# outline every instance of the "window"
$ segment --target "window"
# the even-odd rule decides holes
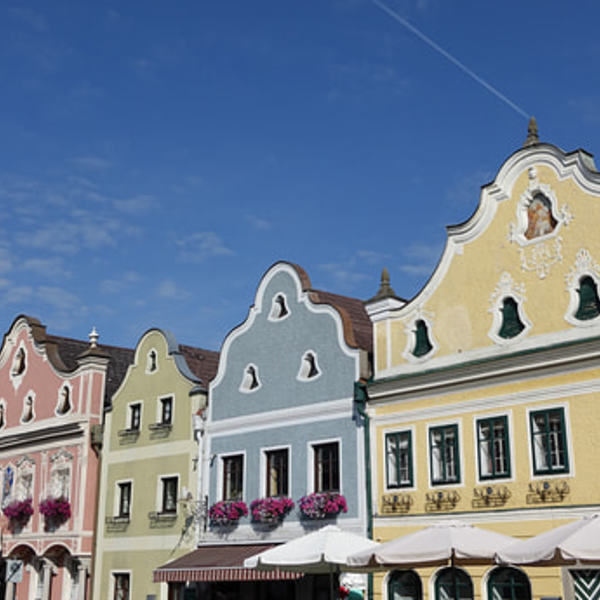
[[[131,513],[131,504],[132,482],[122,482],[118,484],[118,503],[118,517],[129,518]]]
[[[477,420],[477,437],[479,468],[479,475],[480,479],[490,479],[510,476],[510,459],[508,433],[508,424],[506,415],[498,417]]]
[[[514,298],[508,297],[503,299],[501,308],[502,322],[498,335],[504,339],[510,339],[519,335],[526,327],[519,316],[518,305]]]
[[[287,496],[289,492],[288,483],[288,449],[280,449],[266,452],[266,494],[268,497],[275,496]]]
[[[26,356],[24,348],[19,348],[15,356],[12,367],[11,372],[11,376],[19,376],[23,374],[26,368]]]
[[[568,459],[564,413],[562,408],[536,411],[530,413],[531,436],[534,466],[534,474],[538,475],[558,473],[564,473],[568,471]]]
[[[162,483],[162,498],[161,513],[176,513],[177,509],[178,477],[174,476],[175,477],[165,477],[161,479]]]
[[[449,425],[445,426],[431,428],[429,432],[429,441],[431,465],[431,480],[432,484],[440,484],[457,483],[460,479],[459,452],[458,443],[458,425]]]
[[[31,422],[34,418],[34,395],[30,392],[25,398],[23,404],[23,411],[21,417],[21,422],[26,423]]]
[[[269,316],[269,320],[275,320],[282,319],[289,314],[289,310],[286,303],[286,297],[282,294],[278,294],[273,298],[271,310]]]
[[[64,415],[71,410],[71,403],[70,398],[71,396],[70,389],[66,384],[59,390],[59,397],[56,409],[56,413],[59,415]]]
[[[412,443],[410,431],[389,433],[385,437],[386,466],[387,484],[387,488],[397,488],[411,486],[413,485],[412,467]]]
[[[597,286],[594,280],[589,276],[585,276],[580,279],[578,291],[579,303],[575,316],[576,320],[588,320],[596,318],[600,313],[600,301],[597,290]]]
[[[172,419],[173,397],[160,398],[161,408],[160,423],[164,425],[168,425],[172,424]]]
[[[298,375],[298,379],[305,380],[312,379],[320,375],[320,371],[317,364],[317,358],[314,352],[308,351],[303,355]]]
[[[154,373],[157,369],[157,352],[153,349],[151,349],[147,356],[146,373]]]
[[[137,403],[129,405],[129,429],[133,431],[139,431],[141,424],[141,403]]]
[[[258,375],[258,369],[254,364],[249,364],[245,369],[240,388],[240,391],[245,392],[252,392],[256,390],[261,386],[260,381]]]
[[[395,571],[390,575],[388,582],[388,600],[421,600],[422,596],[422,586],[420,577],[415,571],[409,570]]]
[[[223,457],[222,461],[223,467],[223,500],[231,501],[236,500],[242,500],[243,496],[243,471],[244,459],[243,455],[236,455],[232,456]]]
[[[415,339],[414,347],[412,351],[413,356],[417,357],[421,357],[429,353],[433,348],[429,338],[427,324],[422,320],[416,320],[414,333]]]
[[[473,586],[470,577],[463,571],[455,567],[452,567],[441,570],[435,581],[435,600],[473,600]]]
[[[493,570],[488,580],[488,596],[489,600],[531,600],[531,589],[529,580],[526,574],[514,568],[508,567],[503,567]]]
[[[62,498],[69,499],[70,495],[71,479],[71,470],[69,466],[65,464],[61,464],[52,469],[50,481],[50,488],[52,496],[56,498]]]
[[[338,442],[314,445],[314,492],[340,492],[339,462],[339,447]]]
[[[127,573],[113,573],[114,583],[114,589],[113,600],[130,600],[130,575]]]

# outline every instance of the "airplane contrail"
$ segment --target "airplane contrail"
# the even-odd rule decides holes
[[[457,59],[401,16],[396,12],[379,0],[371,0],[375,5],[394,19],[447,59],[461,70],[486,89],[518,113],[529,120],[529,115],[520,107]]]

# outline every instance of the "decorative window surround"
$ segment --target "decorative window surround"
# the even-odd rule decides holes
[[[433,313],[418,307],[416,313],[407,322],[404,330],[406,337],[406,345],[402,356],[408,361],[412,363],[419,363],[429,359],[437,352],[438,345],[433,334]],[[426,335],[428,344],[431,348],[426,352],[418,356],[414,354],[419,342],[419,329],[423,330],[423,326]]]
[[[16,488],[15,495],[18,500],[24,500],[34,497],[35,465],[35,461],[26,455],[18,460],[16,464],[16,471],[17,475],[16,480]]]
[[[428,425],[427,430],[427,441],[429,472],[429,479],[430,487],[435,488],[454,486],[462,484],[461,471],[461,431],[458,422],[445,423]]]
[[[320,377],[322,373],[318,365],[316,352],[309,350],[303,354],[299,371],[296,377],[299,381],[312,381]]]
[[[257,391],[262,386],[260,379],[259,380],[258,368],[255,364],[250,363],[245,367],[241,385],[240,383],[239,391],[243,393],[252,393]]]
[[[524,284],[517,284],[509,273],[505,271],[501,274],[500,279],[495,289],[490,296],[490,305],[488,312],[492,314],[493,320],[491,328],[487,334],[496,344],[503,345],[511,344],[523,338],[532,326],[532,324],[525,313],[523,308],[523,304],[526,298]],[[517,335],[509,338],[504,338],[499,335],[503,322],[503,315],[502,310],[504,302],[506,298],[511,298],[516,302],[518,315],[521,322],[524,326],[523,330]]]
[[[532,472],[534,477],[546,477],[554,475],[564,476],[570,472],[569,451],[569,438],[565,408],[561,406],[547,408],[542,408],[528,411],[528,428],[530,440]]]
[[[158,370],[158,354],[155,348],[151,348],[147,353],[145,374],[155,374]]]
[[[414,488],[414,482],[413,475],[414,471],[413,458],[413,449],[412,430],[403,430],[401,431],[389,432],[385,434],[385,442],[384,446],[386,471],[386,490],[394,490],[404,488]]]
[[[58,416],[64,416],[73,410],[72,393],[72,387],[70,383],[66,382],[59,388],[58,394],[58,398],[57,403],[55,410],[55,414]]]
[[[522,269],[526,271],[535,271],[541,280],[548,275],[552,265],[562,261],[562,238],[558,235],[561,227],[566,226],[571,222],[573,218],[568,205],[564,204],[559,210],[557,200],[553,191],[548,185],[539,183],[535,167],[530,167],[528,172],[530,181],[528,189],[522,194],[518,204],[517,213],[517,222],[510,223],[508,238],[509,242],[518,243]],[[550,210],[550,217],[554,224],[551,231],[528,239],[525,234],[529,226],[528,210],[532,202],[537,201],[541,196],[548,202]]]
[[[21,416],[20,420],[22,424],[27,424],[33,422],[35,419],[35,393],[31,389],[25,396],[23,400],[23,407]]]
[[[27,368],[28,357],[23,342],[21,342],[14,356],[10,371],[10,378],[16,392],[21,383]]]
[[[574,263],[566,277],[566,288],[569,293],[570,300],[566,313],[564,317],[567,322],[578,327],[590,327],[598,325],[600,319],[597,317],[590,319],[583,320],[575,318],[580,302],[580,295],[578,292],[582,278],[589,277],[594,281],[598,290],[600,285],[600,265],[594,260],[589,251],[585,248],[581,248],[577,253]]]
[[[511,462],[510,443],[508,419],[506,415],[500,415],[480,418],[476,420],[476,430],[478,469],[478,481],[484,481],[511,478]]]
[[[268,320],[277,322],[285,319],[291,315],[290,311],[289,306],[286,295],[280,292],[275,295],[272,300],[272,304],[271,309],[268,316]]]

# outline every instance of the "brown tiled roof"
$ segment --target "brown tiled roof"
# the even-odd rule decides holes
[[[219,361],[219,353],[214,351],[179,344],[179,349],[192,373],[201,379],[202,383],[206,386],[215,376],[217,372]]]
[[[351,346],[357,347],[372,352],[372,324],[365,309],[363,301],[355,298],[340,295],[329,292],[316,290],[311,290],[310,293],[311,300],[316,303],[325,303],[334,306],[342,316],[344,323],[345,335],[347,343]],[[346,316],[349,320],[348,325],[344,320]],[[346,330],[348,326],[351,331],[351,335]]]
[[[309,277],[305,270],[297,264],[287,262],[290,266],[294,268],[301,282],[303,291],[308,292],[312,301],[317,304],[322,303],[331,305],[338,310],[343,322],[345,341],[352,347],[356,347],[372,352],[372,323],[366,312],[364,304],[362,300],[329,292],[312,289],[312,285]]]
[[[126,373],[129,366],[134,361],[134,350],[120,347],[98,344],[98,350],[109,357],[109,362],[107,371],[105,391],[105,404],[109,404],[112,397],[120,385]],[[77,368],[77,357],[90,349],[90,343],[80,340],[52,335],[46,335],[46,340],[57,344],[59,356],[68,372]]]

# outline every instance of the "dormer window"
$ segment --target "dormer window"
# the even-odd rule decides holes
[[[56,409],[56,413],[59,415],[64,415],[71,410],[71,393],[70,389],[68,385],[64,385],[59,392],[59,397]]]
[[[412,351],[413,356],[418,358],[424,356],[430,352],[433,347],[429,338],[429,333],[427,325],[424,320],[420,319],[415,322],[415,329],[413,330],[414,338],[414,345]]]
[[[519,315],[518,305],[514,298],[508,297],[503,299],[502,303],[501,312],[502,319],[501,326],[498,332],[499,336],[504,339],[510,339],[516,337],[526,328]]]
[[[598,296],[597,285],[592,276],[586,275],[579,280],[579,288],[576,290],[579,298],[579,304],[576,312],[574,316],[578,320],[590,320],[596,318],[600,313],[600,300]]]
[[[280,293],[273,297],[271,310],[268,318],[273,321],[282,319],[289,315],[289,311],[286,298],[284,294]]]
[[[319,376],[321,372],[318,366],[316,354],[312,351],[308,351],[303,355],[298,375],[298,379],[302,380],[306,380],[315,378]]]
[[[254,364],[249,364],[245,369],[244,374],[240,388],[240,391],[245,392],[252,392],[257,390],[261,385],[258,374],[258,369]]]
[[[541,191],[534,194],[532,199],[527,207],[527,228],[524,234],[525,238],[529,240],[546,235],[553,232],[557,225],[557,221],[552,214],[552,206],[550,201]]]
[[[31,422],[34,418],[34,397],[32,393],[29,393],[25,398],[23,405],[23,410],[21,418],[21,423],[27,423]]]
[[[12,368],[11,373],[14,376],[19,376],[23,374],[26,368],[26,357],[25,350],[21,347],[17,352],[14,359]]]
[[[156,350],[152,349],[148,352],[147,358],[146,373],[152,373],[157,370],[157,354]]]

